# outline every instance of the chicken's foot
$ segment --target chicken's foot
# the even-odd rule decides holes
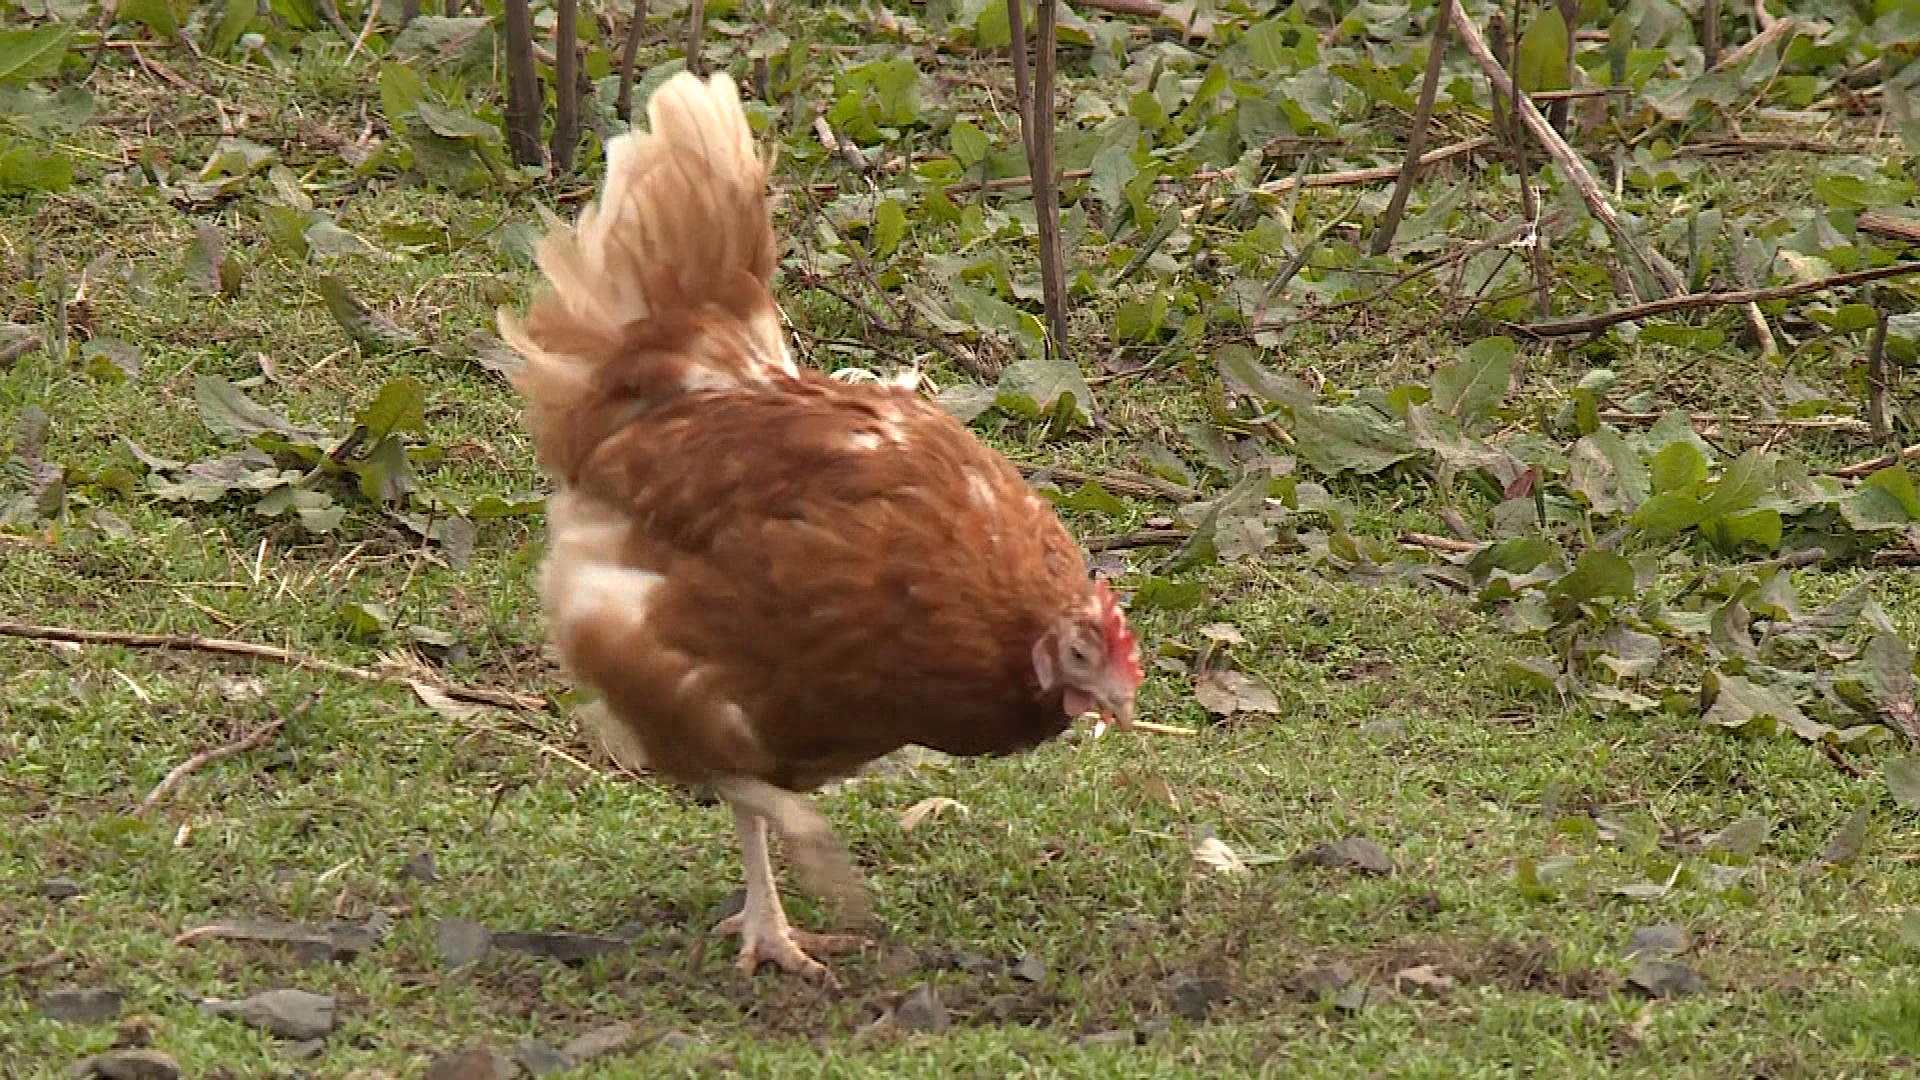
[[[858,949],[868,943],[858,936],[819,934],[796,930],[788,923],[774,880],[767,840],[768,820],[737,804],[734,809],[745,869],[746,895],[743,910],[716,925],[715,934],[740,934],[742,943],[737,965],[747,975],[755,974],[763,963],[770,961],[786,972],[831,985],[838,985],[830,970],[815,957]]]

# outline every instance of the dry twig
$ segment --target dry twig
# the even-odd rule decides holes
[[[189,775],[200,768],[255,749],[262,745],[287,723],[302,716],[319,700],[319,692],[311,694],[289,714],[278,716],[234,741],[196,753],[169,772],[147,795],[136,810],[136,814],[148,812],[170,794]]]
[[[1029,167],[1033,176],[1043,300],[1053,350],[1064,355],[1068,345],[1067,297],[1054,143],[1054,122],[1057,0],[1038,0],[1034,62],[1031,123],[1028,138],[1032,152]]]
[[[547,703],[540,698],[504,691],[433,682],[402,674],[382,672],[335,662],[274,646],[245,641],[190,635],[131,633],[87,630],[0,620],[0,636],[88,645],[99,645],[207,653],[266,660],[366,682],[405,686],[426,685],[458,701],[528,712],[544,712]]]
[[[1497,97],[1515,101],[1521,122],[1535,137],[1577,190],[1593,215],[1622,249],[1628,251],[1661,282],[1669,294],[1683,292],[1684,284],[1671,266],[1652,257],[1633,235],[1627,231],[1596,182],[1575,153],[1524,95],[1518,95],[1513,82],[1494,56],[1472,19],[1462,8],[1455,6],[1453,13],[1453,24],[1463,43],[1485,71]]]
[[[579,56],[577,32],[578,0],[556,0],[556,21],[554,33],[555,105],[554,126],[549,145],[549,153],[554,173],[571,173],[579,143],[581,94],[579,83]]]
[[[1390,248],[1404,213],[1411,189],[1418,176],[1449,37],[1449,25],[1455,0],[1442,0],[1435,14],[1428,61],[1406,149],[1407,158],[1401,169],[1387,208],[1378,224],[1370,245],[1371,253],[1376,256],[1384,255]]]
[[[1063,484],[1084,484],[1092,480],[1111,493],[1138,498],[1157,498],[1183,502],[1197,501],[1201,496],[1199,492],[1190,487],[1155,477],[1129,471],[1094,474],[1058,467],[1042,466],[1016,462],[1016,466],[1023,476],[1030,478],[1036,474],[1043,474]]]
[[[1100,552],[1136,549],[1146,547],[1165,547],[1185,543],[1192,536],[1188,530],[1173,528],[1143,529],[1107,536],[1089,538],[1084,544],[1089,552]]]
[[[634,0],[634,8],[622,50],[619,69],[619,81],[615,107],[617,116],[623,121],[631,123],[632,92],[640,38],[648,15],[648,0]]]
[[[1825,470],[1825,474],[1842,479],[1858,479],[1906,461],[1920,459],[1920,443],[1902,448],[1902,449],[1835,469]]]
[[[1527,324],[1507,324],[1516,331],[1536,338],[1563,337],[1595,332],[1623,323],[1677,312],[1778,300],[1920,272],[1920,260],[1909,260],[1886,266],[1836,275],[1812,281],[1758,289],[1682,294],[1597,315]]]
[[[1407,531],[1399,535],[1398,542],[1406,546],[1419,548],[1443,554],[1456,555],[1476,551],[1481,545],[1474,542],[1419,532]]]
[[[1876,323],[1870,342],[1867,358],[1868,407],[1867,420],[1871,434],[1876,438],[1884,438],[1891,432],[1887,406],[1887,372],[1885,360],[1885,351],[1890,319],[1886,310],[1876,310]]]

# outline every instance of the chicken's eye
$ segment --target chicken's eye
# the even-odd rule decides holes
[[[1069,641],[1066,646],[1066,656],[1067,666],[1083,672],[1091,669],[1096,665],[1097,658],[1092,647],[1082,641]]]

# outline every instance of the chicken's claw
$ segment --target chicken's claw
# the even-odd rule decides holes
[[[838,987],[838,979],[816,957],[856,951],[871,943],[866,939],[855,935],[820,934],[797,930],[781,921],[750,924],[742,912],[728,917],[715,926],[714,933],[718,935],[739,934],[743,939],[736,966],[745,974],[752,977],[765,962],[772,962],[786,973],[803,977],[829,987]]]

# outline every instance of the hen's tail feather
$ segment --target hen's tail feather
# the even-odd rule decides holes
[[[500,311],[501,334],[528,362],[517,382],[528,402],[536,448],[563,480],[574,472],[583,456],[622,419],[689,389],[735,385],[771,385],[796,373],[769,288],[777,249],[765,197],[767,165],[758,155],[735,82],[723,73],[704,79],[683,72],[666,81],[648,102],[649,131],[631,131],[608,142],[606,175],[600,199],[585,208],[572,228],[557,222],[538,248],[538,262],[551,287],[533,302],[523,320]]]

